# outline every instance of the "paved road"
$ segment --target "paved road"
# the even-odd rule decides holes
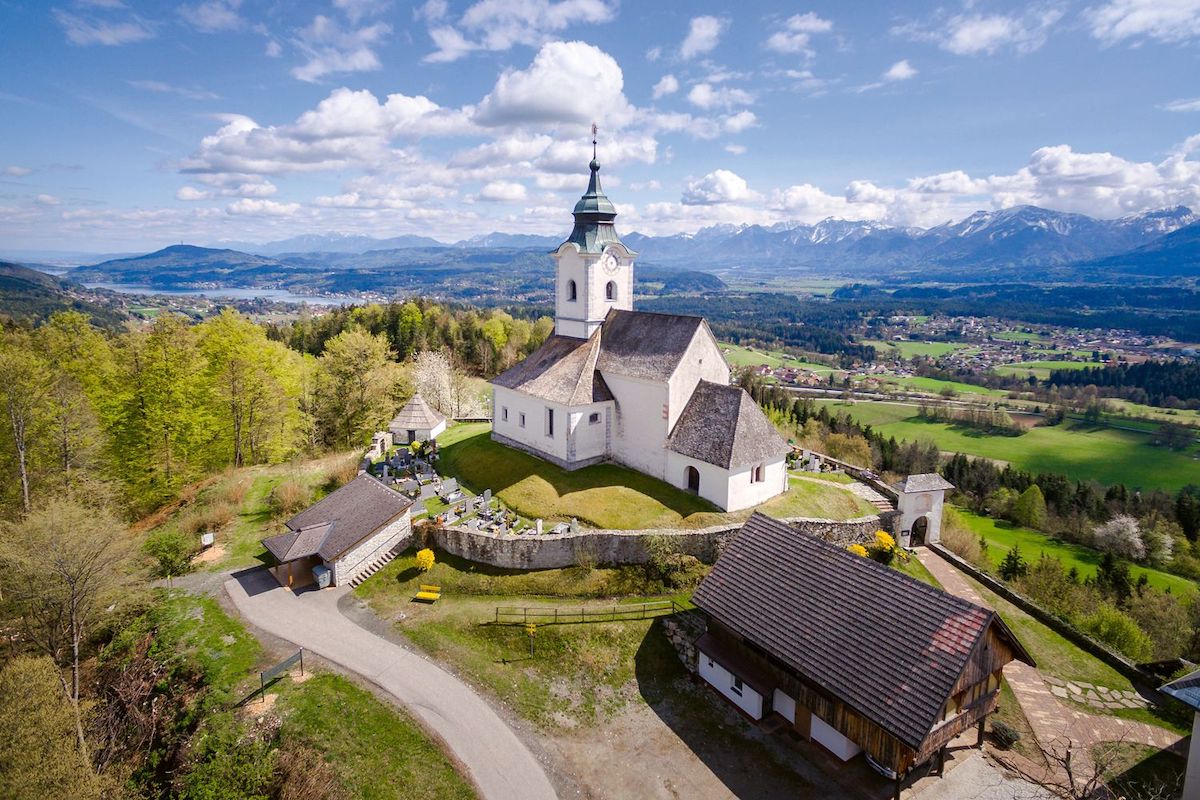
[[[390,693],[440,737],[465,769],[485,800],[554,800],[556,794],[541,765],[508,725],[471,688],[424,658],[359,627],[339,612],[337,602],[349,589],[343,588],[294,593],[279,586],[266,570],[254,570],[229,579],[224,588],[241,614],[256,627],[313,652],[357,674]]]

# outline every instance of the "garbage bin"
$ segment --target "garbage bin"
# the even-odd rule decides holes
[[[323,565],[317,565],[312,568],[313,576],[318,588],[328,588],[331,584],[332,573],[330,569]]]

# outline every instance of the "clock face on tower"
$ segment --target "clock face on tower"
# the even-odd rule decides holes
[[[602,256],[599,263],[602,268],[607,274],[612,275],[617,272],[619,265],[617,259],[611,251],[606,251]]]

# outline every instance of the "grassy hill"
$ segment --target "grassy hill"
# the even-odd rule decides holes
[[[99,326],[112,326],[118,324],[123,317],[121,313],[104,307],[80,297],[72,283],[15,263],[0,261],[0,318],[24,322],[39,321],[59,311],[77,310],[90,315]]]

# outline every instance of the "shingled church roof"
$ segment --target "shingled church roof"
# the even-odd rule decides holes
[[[695,605],[812,684],[822,688],[910,748],[918,749],[939,717],[978,642],[995,625],[998,635],[1010,643],[1017,658],[1034,663],[996,613],[940,590],[756,512],[728,545],[692,598]]]
[[[583,405],[612,399],[612,395],[596,367],[600,348],[601,330],[597,329],[587,340],[557,335],[551,336],[538,350],[493,380],[494,385],[521,391],[542,399],[567,405]]]
[[[412,501],[366,474],[362,474],[286,522],[287,532],[262,540],[263,544],[281,563],[317,554],[326,561],[336,558],[395,519],[412,505]]]
[[[702,380],[698,384],[667,440],[667,448],[675,452],[726,469],[742,467],[785,456],[789,448],[787,444],[751,397],[741,387],[718,384]]]
[[[598,367],[603,371],[643,379],[665,381],[671,376],[687,352],[698,330],[706,326],[704,319],[698,316],[667,314],[612,309],[607,315],[601,329],[603,333]]]

